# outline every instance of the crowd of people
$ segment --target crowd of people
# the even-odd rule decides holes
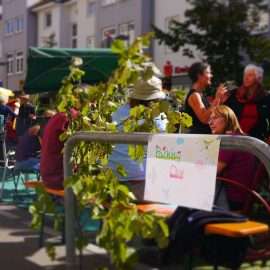
[[[191,133],[214,134],[248,135],[262,140],[268,142],[270,133],[269,125],[270,121],[270,96],[264,89],[262,84],[263,78],[263,68],[252,64],[246,66],[243,73],[242,85],[231,90],[226,88],[226,84],[221,84],[216,91],[214,99],[210,103],[205,93],[206,88],[211,85],[212,74],[210,65],[199,62],[192,65],[189,70],[189,75],[192,82],[192,86],[187,96],[185,106],[185,111],[193,117],[193,125],[190,130]],[[218,175],[234,180],[250,189],[253,181],[258,163],[254,156],[248,153],[235,150],[220,150],[217,171]],[[245,201],[246,194],[234,188],[227,188],[227,195],[231,209],[241,209]]]
[[[211,100],[206,96],[205,91],[211,84],[213,76],[209,65],[201,62],[196,62],[189,68],[189,74],[192,84],[185,101],[184,111],[192,117],[193,123],[189,133],[198,134],[216,134],[249,135],[266,141],[269,135],[270,111],[270,97],[264,89],[262,84],[263,78],[263,69],[255,65],[249,65],[244,69],[242,85],[230,91],[223,82],[217,88],[214,96]],[[63,156],[62,152],[64,144],[58,137],[66,130],[70,122],[66,114],[49,110],[45,112],[42,118],[36,116],[35,107],[31,104],[29,95],[22,95],[9,101],[10,94],[4,94],[0,92],[0,115],[3,115],[3,123],[6,129],[6,140],[8,145],[16,145],[16,170],[30,170],[40,172],[44,184],[50,188],[63,189]],[[112,116],[112,120],[116,123],[119,131],[123,130],[123,122],[129,115],[130,109],[138,105],[148,106],[152,102],[156,102],[166,98],[166,95],[162,88],[162,80],[154,74],[151,78],[145,81],[137,81],[129,95],[127,103],[121,106]],[[257,163],[256,159],[250,154],[234,150],[220,150],[217,172],[218,174],[235,180],[242,184],[249,186],[255,172]],[[141,165],[129,158],[127,145],[118,144],[114,149],[109,161],[109,166],[116,171],[117,165],[121,163],[126,167],[128,177],[120,177],[121,181],[130,187],[139,200],[143,200],[145,171],[145,160]],[[240,208],[246,196],[232,189],[228,189],[228,197],[231,208],[235,209]],[[165,132],[167,121],[166,117],[160,115],[153,120],[158,131]]]
[[[204,90],[211,85],[212,77],[213,77],[210,66],[201,62],[197,62],[192,65],[189,70],[189,76],[192,82],[192,86],[186,98],[185,110],[193,119],[193,125],[189,132],[194,133],[205,134],[210,133],[209,124],[208,124],[210,116],[215,107],[219,105],[225,105],[232,109],[238,120],[241,128],[245,134],[264,140],[268,139],[269,131],[270,105],[270,96],[264,89],[262,84],[263,78],[263,70],[261,67],[251,64],[245,67],[243,75],[242,85],[229,92],[224,83],[219,85],[214,98],[210,104]]]

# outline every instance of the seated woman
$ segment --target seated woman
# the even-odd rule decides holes
[[[7,120],[5,128],[6,130],[6,141],[8,148],[14,148],[14,145],[15,147],[17,143],[16,128],[16,120],[17,120],[15,116],[9,116]],[[20,102],[18,98],[14,98],[16,99],[11,99],[7,104],[8,107],[17,115],[18,115],[20,104]]]
[[[234,180],[248,187],[250,186],[255,174],[256,166],[256,158],[249,153],[236,150],[225,150],[221,149],[219,154],[219,158],[217,170],[217,175],[225,177]],[[216,107],[213,111],[210,117],[209,122],[210,127],[213,134],[223,134],[240,135],[244,135],[244,134],[234,113],[229,107],[222,105]],[[246,193],[242,192],[238,189],[232,186],[228,186],[227,191],[227,195],[229,203],[231,210],[241,209],[246,198]]]
[[[201,62],[196,63],[192,64],[189,70],[189,76],[192,82],[192,87],[188,94],[186,98],[185,105],[185,112],[191,116],[193,120],[193,124],[190,129],[190,133],[197,134],[206,134],[211,133],[208,124],[209,118],[214,106],[216,106],[223,103],[223,97],[225,96],[227,89],[221,84],[217,89],[215,97],[211,105],[208,101],[204,93],[205,89],[211,85],[211,80],[213,76],[209,65]]]
[[[39,172],[39,165],[40,161],[38,156],[41,148],[40,143],[40,125],[36,123],[31,126],[24,134],[24,135],[19,138],[16,148],[16,161],[15,170],[20,171],[26,171]]]
[[[138,81],[135,85],[129,96],[129,101],[125,104],[120,107],[112,116],[112,120],[117,123],[118,129],[120,132],[123,127],[123,121],[129,117],[130,109],[136,106],[140,105],[149,106],[151,102],[156,102],[159,100],[167,98],[165,94],[162,90],[162,83],[160,79],[154,76],[147,81]],[[143,200],[144,189],[145,183],[145,160],[141,165],[136,161],[132,160],[129,156],[128,151],[128,145],[124,144],[117,144],[112,153],[109,160],[109,167],[116,171],[117,171],[117,166],[120,164],[124,166],[127,172],[127,177],[119,177],[132,191],[138,200]],[[154,119],[155,127],[161,132],[165,132],[167,123],[167,117],[160,115]],[[143,125],[144,121],[142,119],[141,124]]]
[[[55,114],[54,111],[48,110],[45,111],[43,116],[42,121],[37,121],[21,136],[19,138],[16,148],[16,161],[15,170],[24,171],[28,171],[39,172],[40,166],[40,160],[39,156],[41,148],[41,139],[44,128],[50,118]]]
[[[245,67],[243,77],[243,81],[241,86],[237,89],[231,93],[225,104],[231,108],[234,112],[239,120],[240,125],[242,130],[247,134],[254,137],[264,140],[269,136],[270,106],[270,97],[262,87],[263,74],[264,72],[262,68],[258,66],[249,64]]]

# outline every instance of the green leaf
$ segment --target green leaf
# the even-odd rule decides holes
[[[163,220],[159,220],[158,223],[160,227],[162,230],[163,235],[166,237],[170,236],[169,235],[169,231],[168,224],[164,221],[166,220],[161,219]]]
[[[47,244],[46,247],[46,251],[51,260],[55,260],[56,256],[56,252],[55,247],[51,244]]]
[[[136,129],[136,121],[129,119],[130,120],[126,120],[123,125],[123,131],[126,132],[134,132]]]
[[[118,39],[116,40],[112,43],[112,47],[111,48],[114,53],[123,54],[126,50],[125,44],[123,40]]]
[[[61,134],[60,135],[59,137],[60,141],[66,141],[70,135],[68,132],[64,132]]]
[[[136,106],[130,109],[130,116],[135,118],[139,118],[145,110],[145,106],[141,105],[137,106]]]
[[[129,145],[128,148],[128,153],[131,159],[136,160],[140,162],[142,162],[144,158],[144,146],[142,145]]]
[[[143,80],[146,81],[150,79],[151,79],[154,74],[153,69],[152,70],[151,66],[147,66],[147,67],[143,74]]]
[[[170,105],[168,101],[164,100],[163,100],[159,103],[160,107],[159,105],[160,109],[160,111],[164,113],[167,113],[169,111]]]
[[[121,73],[121,74],[118,79],[119,84],[125,86],[127,81],[128,81],[128,79],[130,76],[131,71],[130,70],[128,66],[127,66],[125,67],[124,67],[122,72]]]
[[[129,176],[127,174],[127,172],[124,166],[120,164],[119,164],[116,169],[117,171],[121,176],[125,177]]]
[[[181,125],[187,128],[191,127],[193,124],[192,117],[185,113],[181,113]]]

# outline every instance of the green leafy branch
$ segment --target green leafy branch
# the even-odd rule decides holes
[[[102,221],[102,227],[97,237],[98,244],[108,251],[117,269],[131,269],[136,257],[135,249],[130,245],[134,237],[154,238],[161,248],[166,246],[169,233],[164,218],[158,217],[151,213],[143,213],[139,212],[134,201],[135,197],[121,181],[117,175],[126,176],[125,168],[120,164],[115,173],[108,165],[109,157],[112,151],[112,144],[91,142],[93,143],[79,142],[74,149],[72,157],[74,175],[65,181],[65,186],[71,187],[76,195],[77,209],[78,216],[86,206],[90,204],[92,218]],[[119,65],[107,82],[103,82],[96,85],[81,85],[81,79],[84,73],[73,60],[70,69],[70,73],[64,80],[57,99],[58,110],[65,113],[69,119],[69,125],[67,131],[61,135],[61,140],[66,140],[76,132],[82,130],[95,132],[100,131],[117,132],[116,124],[112,122],[112,115],[120,106],[126,102],[127,88],[134,84],[137,80],[147,80],[154,74],[149,57],[142,52],[149,44],[152,33],[142,37],[137,38],[131,46],[126,48],[123,41],[118,40],[113,43],[112,50],[119,55]],[[167,132],[175,131],[177,125],[191,125],[190,117],[182,113],[173,111],[169,101],[152,102],[148,108],[141,105],[131,109],[129,118],[123,122],[124,132],[158,132],[154,119],[161,114],[163,118],[168,118]],[[39,191],[37,202],[31,206],[31,212],[33,216],[33,226],[38,227],[40,223],[40,212],[52,211],[57,221],[60,218],[53,203],[44,192]],[[129,147],[129,154],[134,159],[142,161],[144,156],[144,147],[139,145]],[[82,249],[86,242],[80,233],[77,237],[78,248]],[[50,254],[55,254],[50,247]]]

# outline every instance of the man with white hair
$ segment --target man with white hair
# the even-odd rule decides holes
[[[263,88],[262,84],[264,71],[262,67],[252,64],[250,64],[245,67],[243,75],[243,81],[241,86],[237,89],[233,91],[228,99],[225,104],[229,106],[233,110],[237,116],[239,120],[240,125],[243,131],[247,134],[258,138],[264,140],[269,136],[270,128],[269,130],[270,110],[270,97]]]

